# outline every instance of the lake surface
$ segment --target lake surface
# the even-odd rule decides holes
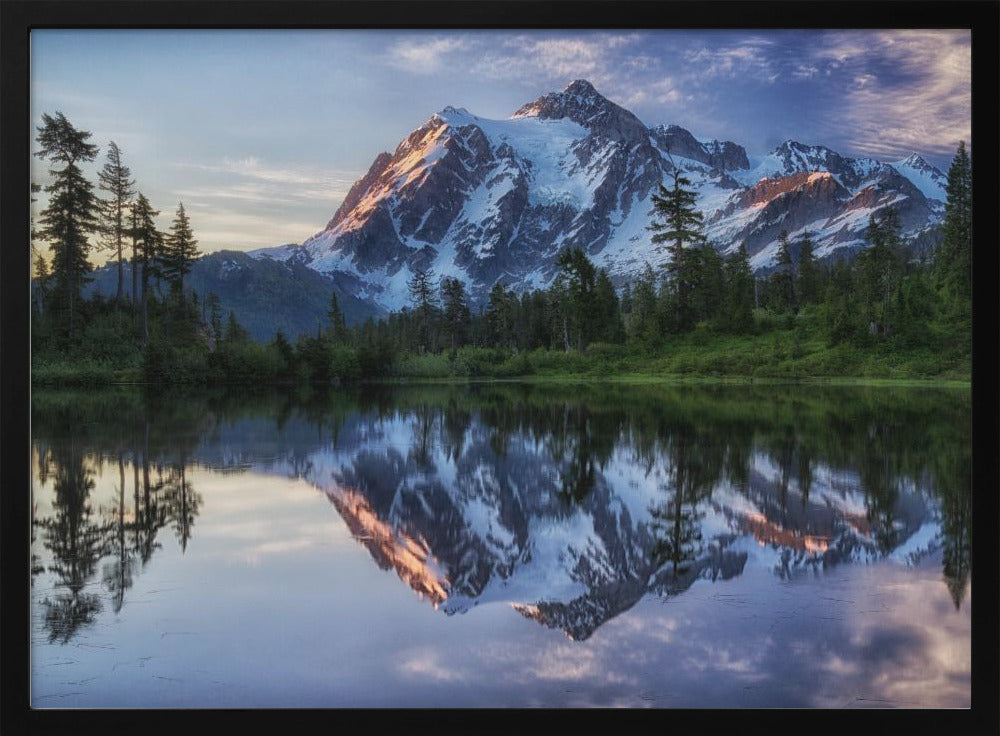
[[[485,384],[354,388],[307,394],[236,392],[174,397],[157,391],[35,392],[32,398],[31,700],[33,707],[627,706],[632,707],[969,707],[971,696],[971,439],[969,390],[797,386],[632,386]]]

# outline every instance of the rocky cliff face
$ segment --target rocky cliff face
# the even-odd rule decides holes
[[[679,126],[646,127],[634,114],[603,97],[587,81],[577,80],[561,92],[549,93],[519,108],[506,121],[481,118],[464,109],[448,107],[437,113],[389,153],[378,154],[368,173],[356,183],[325,228],[296,248],[256,250],[254,257],[279,260],[294,258],[355,288],[358,296],[388,310],[408,304],[407,282],[417,268],[462,279],[474,300],[483,299],[495,282],[504,282],[517,290],[547,286],[554,276],[556,255],[566,247],[580,247],[619,284],[649,264],[658,269],[668,259],[666,251],[650,243],[651,196],[675,167],[682,168],[696,190],[710,241],[724,253],[745,244],[758,270],[773,264],[779,232],[787,229],[793,239],[806,231],[812,233],[820,257],[864,247],[864,230],[872,213],[889,206],[899,209],[906,238],[922,236],[943,214],[944,176],[916,155],[896,164],[844,157],[827,148],[788,141],[764,157],[752,158],[736,142],[700,140]]]
[[[702,163],[723,171],[750,168],[746,152],[743,147],[729,141],[722,142],[715,140],[706,143],[699,141],[688,131],[675,125],[665,126],[661,125],[650,128],[649,133],[661,150],[670,154]]]

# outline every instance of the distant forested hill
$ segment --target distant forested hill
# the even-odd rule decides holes
[[[292,340],[302,334],[315,334],[318,320],[326,327],[331,292],[336,294],[349,326],[383,314],[378,308],[356,298],[330,277],[295,262],[280,262],[269,259],[256,259],[239,251],[220,251],[198,258],[185,281],[185,288],[198,294],[199,304],[203,304],[205,296],[212,293],[218,295],[223,318],[232,310],[241,324],[259,341],[270,340],[279,330]],[[92,281],[84,290],[85,297],[89,298],[95,293],[114,297],[117,283],[116,269],[110,266],[95,270]],[[125,288],[127,295],[131,290],[130,264],[125,264]],[[165,283],[160,290],[165,294],[167,290]]]

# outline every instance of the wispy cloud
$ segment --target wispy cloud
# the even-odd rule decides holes
[[[362,171],[340,170],[332,170],[325,168],[285,168],[269,166],[256,157],[251,156],[237,159],[223,158],[219,163],[177,163],[178,167],[216,174],[222,174],[262,185],[270,185],[273,192],[277,194],[283,194],[299,199],[324,199],[329,201],[331,197],[340,198],[345,196],[351,184],[363,175]]]
[[[646,103],[671,104],[679,102],[686,97],[678,81],[671,77],[663,77],[647,83],[641,84],[623,85],[623,95],[619,100],[623,106],[637,105]]]
[[[871,35],[864,51],[860,51],[861,43],[850,47],[838,42],[832,49],[821,50],[816,56],[837,59],[837,63],[851,65],[852,83],[846,91],[842,107],[831,107],[832,123],[847,132],[854,147],[873,155],[892,156],[904,154],[914,150],[934,154],[952,154],[959,140],[969,141],[971,134],[971,50],[968,31],[915,31],[887,31]],[[889,73],[879,73],[876,69],[886,69]]]
[[[638,44],[642,38],[639,34],[618,34],[601,33],[575,37],[553,37],[530,34],[521,34],[505,40],[500,46],[483,54],[473,65],[472,71],[491,79],[523,78],[545,83],[554,81],[563,82],[576,78],[585,78],[599,86],[619,81],[622,75],[619,69],[645,70],[656,64],[656,60],[647,54],[637,53],[633,55],[623,54],[630,46]]]
[[[471,39],[459,36],[438,36],[429,38],[407,39],[398,42],[388,49],[388,58],[392,65],[405,70],[425,74],[439,71],[448,60],[457,53],[469,50],[473,43]]]
[[[203,199],[185,200],[185,206],[201,250],[207,252],[223,249],[236,250],[247,250],[287,243],[299,243],[318,230],[320,226],[312,220],[294,221],[289,218],[287,213],[261,214],[246,209],[245,203],[236,202],[225,205]]]
[[[754,37],[728,45],[712,46],[704,45],[684,52],[683,58],[691,68],[690,76],[706,79],[721,77],[732,79],[739,77],[772,83],[778,78],[779,73],[768,51],[776,43],[772,40]]]
[[[361,172],[310,167],[275,167],[253,156],[240,158],[226,158],[210,163],[176,163],[176,167],[185,171],[184,184],[170,189],[171,198],[185,202],[204,250],[222,248],[247,249],[291,242],[300,242],[320,228],[346,195],[351,185],[361,176]]]
[[[807,64],[797,64],[791,73],[794,79],[811,79],[819,73],[818,67]]]

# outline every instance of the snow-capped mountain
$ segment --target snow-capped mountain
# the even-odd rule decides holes
[[[561,92],[549,93],[519,108],[506,120],[483,119],[462,108],[445,107],[401,142],[393,153],[379,153],[367,174],[354,185],[326,227],[299,246],[253,251],[253,257],[296,261],[335,277],[360,297],[387,309],[398,309],[408,303],[407,282],[416,268],[462,279],[474,299],[481,298],[499,280],[518,289],[547,286],[554,276],[556,255],[565,247],[580,247],[619,284],[649,264],[657,269],[669,258],[664,248],[650,243],[651,197],[660,183],[669,184],[674,167],[682,169],[696,190],[708,237],[724,253],[745,244],[757,269],[772,265],[779,233],[786,229],[793,238],[807,231],[813,233],[819,258],[864,248],[864,231],[872,213],[892,205],[899,213],[905,238],[924,238],[943,213],[945,175],[915,155],[894,164],[844,157],[827,148],[788,141],[763,157],[749,157],[743,147],[731,141],[701,140],[679,126],[646,126],[635,115],[599,94],[590,83],[578,79]]]

